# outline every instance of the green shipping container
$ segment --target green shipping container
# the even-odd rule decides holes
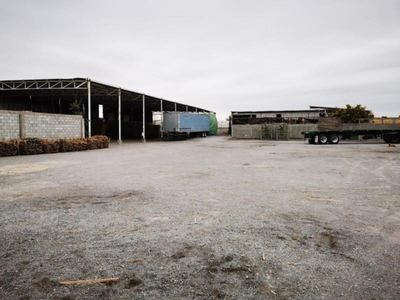
[[[216,114],[209,114],[210,118],[210,134],[212,135],[216,135],[217,133],[218,128],[218,124],[216,116]]]

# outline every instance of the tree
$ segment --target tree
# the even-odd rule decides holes
[[[358,123],[360,118],[361,119],[369,119],[374,117],[374,115],[372,111],[371,110],[367,110],[365,106],[362,106],[359,104],[355,106],[351,106],[350,104],[347,104],[345,109],[339,109],[334,112],[333,117],[340,117],[344,123]]]
[[[83,114],[82,111],[82,103],[83,101],[76,98],[71,104],[70,102],[70,107],[69,109],[72,113],[76,115],[80,115]]]

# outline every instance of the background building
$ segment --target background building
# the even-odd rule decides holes
[[[307,130],[316,130],[318,126],[317,124],[320,117],[326,117],[328,114],[326,109],[311,109],[307,110],[293,110],[271,111],[231,111],[231,133],[233,138],[242,139],[281,139],[285,140],[292,139],[303,139],[301,132]]]

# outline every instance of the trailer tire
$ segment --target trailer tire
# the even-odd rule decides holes
[[[329,137],[329,143],[332,144],[338,144],[340,139],[339,140],[339,135],[335,134],[331,134]]]
[[[400,135],[398,134],[393,134],[392,136],[391,134],[390,141],[391,143],[395,143],[396,144],[400,142]]]
[[[326,134],[322,134],[320,135],[319,136],[319,140],[318,138],[319,144],[328,144],[328,142],[329,140],[327,135]]]
[[[395,144],[400,143],[400,134],[394,133],[388,133],[390,134],[386,134],[383,138],[383,140],[387,143],[393,143]]]

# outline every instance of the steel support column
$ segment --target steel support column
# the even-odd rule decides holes
[[[231,112],[230,121],[229,119],[231,131],[230,134],[230,135],[233,139],[233,115]]]
[[[118,144],[122,144],[121,133],[121,88],[119,88],[118,91],[118,123],[119,135]]]
[[[188,112],[188,105],[186,105],[186,112]]]
[[[161,98],[160,103],[161,116],[160,129],[160,135],[162,139],[163,137],[163,101]]]
[[[89,80],[87,81],[88,97],[88,136],[91,137],[91,81]]]
[[[177,103],[175,101],[175,112],[177,112]]]
[[[143,101],[142,99],[143,103],[143,130],[142,134],[143,142],[146,142],[145,127],[145,96],[144,93],[142,97]]]

